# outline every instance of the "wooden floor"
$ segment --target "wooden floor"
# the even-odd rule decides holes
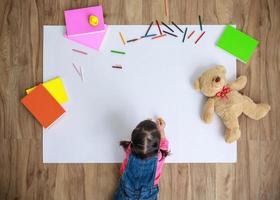
[[[246,65],[238,62],[238,74],[248,75],[248,86],[242,91],[257,101],[267,102],[272,106],[272,110],[266,118],[258,122],[250,120],[242,116],[240,122],[243,134],[238,143],[238,162],[234,164],[166,164],[160,183],[160,200],[179,200],[192,199],[210,200],[215,199],[224,200],[228,199],[243,200],[280,200],[280,194],[280,44],[280,0],[168,0],[169,8],[167,17],[164,11],[164,0],[102,0],[98,1],[78,0],[0,0],[0,154],[0,199],[33,199],[80,200],[84,199],[91,200],[111,199],[118,180],[119,164],[42,164],[42,129],[20,103],[20,99],[24,96],[25,89],[42,81],[42,54],[43,24],[64,24],[64,18],[63,11],[67,9],[102,4],[105,12],[105,19],[108,24],[148,24],[153,20],[158,19],[167,22],[175,21],[179,24],[197,24],[199,14],[205,24],[236,24],[242,30],[260,40],[260,44],[250,63]]]

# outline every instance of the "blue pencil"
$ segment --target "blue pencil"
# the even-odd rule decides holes
[[[184,43],[187,31],[187,27],[186,27],[183,38],[182,42]]]
[[[158,35],[156,34],[148,34],[150,35],[141,36],[141,38],[152,37]]]
[[[145,34],[145,37],[147,35],[153,23],[153,21],[152,21],[149,26]]]

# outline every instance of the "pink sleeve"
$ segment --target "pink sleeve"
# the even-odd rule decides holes
[[[124,172],[127,165],[128,159],[131,152],[130,148],[130,144],[125,152],[125,159],[124,159],[120,169],[120,174],[122,175]]]
[[[157,168],[156,172],[154,185],[158,185],[160,177],[162,170],[165,160],[165,158],[162,158],[162,155],[160,151],[158,154],[158,159]],[[165,138],[161,140],[160,145],[160,149],[165,150],[169,150],[169,141]]]

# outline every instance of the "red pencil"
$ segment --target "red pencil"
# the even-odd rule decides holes
[[[189,34],[188,39],[193,35],[195,31],[192,31],[190,35]]]
[[[157,36],[151,38],[151,39],[155,39],[160,38],[166,36],[166,34],[161,35]]]
[[[158,27],[160,34],[161,36],[162,34],[162,32],[158,22],[158,20],[156,20],[156,23]]]
[[[195,44],[198,42],[205,33],[205,31],[203,31],[203,33],[199,36],[195,42]]]

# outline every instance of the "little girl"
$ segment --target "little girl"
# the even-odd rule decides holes
[[[163,119],[159,118],[155,122],[151,120],[145,120],[138,124],[136,128],[133,131],[131,137],[131,141],[121,141],[120,144],[125,150],[126,156],[121,166],[121,177],[120,184],[116,193],[115,192],[114,200],[143,200],[141,199],[157,200],[158,193],[159,191],[158,184],[165,158],[169,154],[168,149],[168,141],[165,137],[165,123]]]

